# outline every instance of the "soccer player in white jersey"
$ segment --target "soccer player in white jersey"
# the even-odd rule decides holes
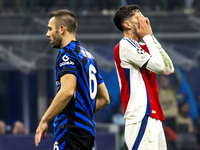
[[[156,74],[163,74],[168,75],[174,72],[174,68],[172,62],[167,54],[153,35],[150,23],[148,18],[143,16],[140,11],[140,7],[136,5],[128,5],[119,8],[114,16],[113,20],[116,26],[119,30],[123,32],[124,36],[121,40],[116,46],[114,50],[114,56],[120,89],[122,102],[124,110],[124,117],[126,122],[125,127],[125,141],[127,146],[129,150],[166,150],[166,142],[162,125],[162,121],[164,121],[164,117],[161,106],[159,101]],[[141,38],[145,42],[140,43]]]

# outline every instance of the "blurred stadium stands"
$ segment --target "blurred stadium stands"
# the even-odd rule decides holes
[[[31,6],[31,11],[25,12],[30,9],[30,6],[23,5],[22,10],[18,13],[9,8],[12,4],[7,2],[3,12],[0,13],[0,105],[0,119],[4,120],[8,125],[12,125],[16,120],[22,120],[30,133],[34,133],[40,118],[55,95],[54,71],[56,58],[58,50],[53,49],[45,35],[47,30],[48,14],[49,10],[64,8],[69,8],[77,11],[78,22],[79,26],[76,40],[80,40],[82,45],[86,47],[95,57],[101,69],[101,72],[108,89],[111,99],[111,105],[97,113],[95,118],[97,122],[106,123],[112,123],[111,119],[120,103],[119,92],[117,77],[114,66],[114,61],[113,52],[114,46],[121,40],[122,35],[114,26],[112,19],[112,15],[102,15],[97,4],[91,0],[88,15],[81,14],[82,1],[75,6],[74,4],[60,0],[51,4],[52,1],[45,1],[42,5],[40,1],[36,1],[38,5]],[[200,107],[200,93],[199,88],[200,82],[199,78],[200,68],[200,4],[199,0],[195,0],[195,12],[190,14],[184,14],[182,10],[178,6],[178,10],[170,11],[164,9],[160,11],[144,11],[143,14],[149,17],[153,30],[155,36],[160,42],[172,59],[173,63],[183,79],[178,94],[183,94],[188,95],[191,110],[190,115],[193,119],[198,130],[200,130],[198,122],[199,114],[198,110]],[[116,9],[120,2],[111,4]],[[49,128],[49,132],[54,132],[50,123]]]

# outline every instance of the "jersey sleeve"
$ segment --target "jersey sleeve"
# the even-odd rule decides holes
[[[77,68],[76,63],[77,61],[75,57],[70,55],[69,53],[62,53],[60,56],[59,65],[58,63],[60,70],[59,77],[60,79],[63,75],[68,74],[72,74],[76,76],[77,76]]]
[[[162,48],[161,46],[155,38],[155,37],[150,35],[146,35],[143,39],[148,48],[149,52],[150,50],[150,55],[152,56],[148,63],[146,67],[153,72],[159,74],[169,74],[173,72],[174,70],[174,68],[171,60],[167,54]]]
[[[97,65],[97,78],[98,84],[100,84],[104,82],[102,77],[100,73],[99,67]]]
[[[153,35],[152,37],[153,39],[155,44],[156,44],[157,47],[163,59],[165,65],[165,69],[164,74],[170,74],[174,72],[174,67],[172,62],[169,56],[168,55],[157,40]]]
[[[128,63],[130,64],[133,64],[138,66],[141,67],[150,59],[150,55],[141,48],[137,42],[131,39],[125,38],[121,40],[120,45],[120,56],[122,63],[123,61]]]

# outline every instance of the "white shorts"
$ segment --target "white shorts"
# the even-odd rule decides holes
[[[140,122],[128,125],[125,126],[125,141],[127,146],[129,150],[167,150],[165,136],[162,125],[162,122],[159,120],[154,119],[148,116],[145,116],[141,122],[140,120]]]

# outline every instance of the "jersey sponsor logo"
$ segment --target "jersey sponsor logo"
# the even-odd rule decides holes
[[[67,65],[74,65],[74,62],[70,61],[66,61],[68,62],[63,62],[58,65],[61,67]]]
[[[65,54],[62,58],[62,60],[65,62],[60,63],[59,66],[61,67],[67,65],[74,65],[74,62],[72,61],[70,61],[69,57],[66,55]]]
[[[146,52],[141,48],[137,48],[138,55],[139,54],[144,54]]]

